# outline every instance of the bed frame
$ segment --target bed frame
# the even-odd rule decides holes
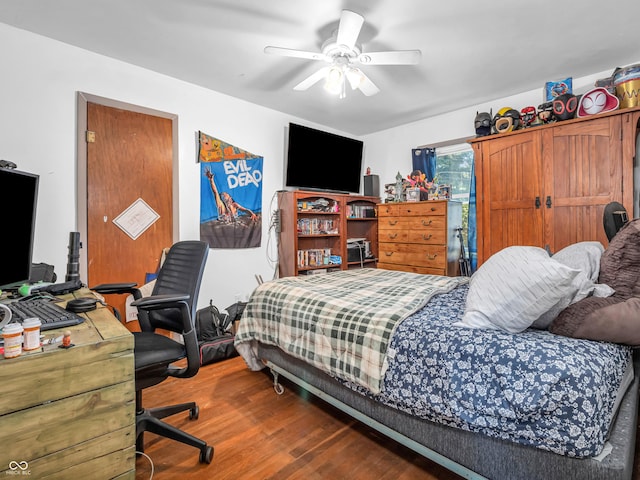
[[[633,473],[640,375],[640,355],[634,350],[634,379],[623,398],[610,433],[611,453],[602,460],[571,458],[534,448],[454,428],[417,418],[382,404],[351,390],[320,370],[286,354],[276,346],[258,344],[258,355],[266,364],[274,376],[274,390],[280,394],[285,390],[279,382],[279,375],[286,377],[306,390],[387,436],[465,478],[475,479],[580,480],[631,480]]]

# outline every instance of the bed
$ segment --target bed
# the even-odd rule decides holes
[[[271,368],[275,390],[281,391],[280,374],[379,431],[466,478],[513,479],[632,479],[636,429],[640,364],[633,348],[614,337],[604,341],[575,333],[581,330],[574,311],[585,317],[583,305],[594,303],[597,308],[634,306],[634,290],[619,295],[615,288],[608,292],[601,281],[600,263],[611,262],[611,255],[588,244],[589,256],[581,245],[561,262],[562,253],[550,260],[533,247],[516,247],[477,271],[472,280],[372,269],[352,270],[305,277],[289,277],[262,284],[253,293],[240,322],[235,345],[251,369]],[[495,290],[501,282],[516,292],[487,291],[485,283]],[[637,322],[637,310],[615,317]],[[625,331],[605,329],[606,334],[628,338]],[[501,307],[510,321],[500,317],[496,325],[482,325],[499,317]],[[617,256],[614,262],[618,277],[623,269]],[[530,285],[537,274],[543,284]],[[571,334],[552,332],[569,328]],[[526,281],[525,291],[517,290]],[[639,263],[629,269],[635,273]]]

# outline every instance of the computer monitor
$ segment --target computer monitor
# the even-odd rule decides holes
[[[0,290],[7,290],[16,288],[29,280],[31,270],[39,176],[34,174],[7,168],[0,168],[0,204],[2,209],[0,239]]]

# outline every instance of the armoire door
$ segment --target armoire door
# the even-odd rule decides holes
[[[513,245],[544,245],[543,213],[543,174],[540,153],[540,132],[531,131],[474,144],[476,167],[478,218],[478,256],[479,264],[501,249]]]
[[[571,123],[543,130],[542,135],[543,156],[542,160],[545,170],[545,185],[544,189],[545,201],[545,238],[554,252],[574,242],[596,240],[606,246],[608,242],[603,227],[603,214],[605,206],[612,201],[622,202],[623,158],[622,154],[621,115],[599,118],[595,118],[587,122]]]

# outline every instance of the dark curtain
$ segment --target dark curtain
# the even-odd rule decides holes
[[[430,182],[434,179],[436,172],[436,152],[435,148],[420,148],[416,149],[412,149],[412,162],[413,170],[419,170],[426,175],[426,181]]]

